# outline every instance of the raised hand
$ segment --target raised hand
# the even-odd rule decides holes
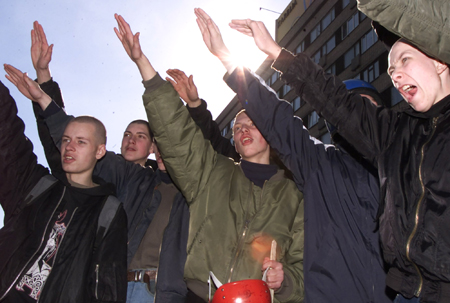
[[[199,8],[195,8],[194,11],[197,18],[196,20],[202,34],[203,39],[206,45],[212,54],[219,58],[227,69],[230,74],[236,66],[231,58],[231,54],[228,49],[224,43],[219,29],[210,17],[203,10]]]
[[[121,42],[125,50],[132,61],[135,62],[138,67],[144,81],[153,78],[156,74],[156,72],[151,65],[149,61],[142,51],[139,40],[140,33],[133,34],[130,26],[121,15],[115,14],[115,18],[118,24],[118,29],[114,28],[115,33]]]
[[[267,273],[266,278],[266,282],[269,288],[272,289],[276,290],[280,288],[284,279],[284,272],[282,263],[272,260],[271,260],[267,257],[266,257],[263,262],[262,271],[265,271],[269,266],[270,268]]]
[[[52,57],[53,43],[49,47],[45,33],[42,26],[36,20],[33,24],[33,29],[31,32],[31,41],[32,39],[31,54],[32,62],[37,74],[38,83],[41,84],[50,80],[51,76],[49,65]]]
[[[22,72],[16,68],[8,64],[4,64],[4,68],[7,73],[6,78],[15,85],[22,94],[29,99],[39,104],[44,111],[52,100],[46,93],[42,91],[38,83],[37,83],[27,76],[27,74]]]
[[[193,81],[193,77],[191,74],[188,78],[183,71],[176,69],[170,69],[166,71],[169,76],[173,78],[166,77],[166,80],[170,82],[174,88],[178,93],[183,100],[187,103],[189,107],[193,108],[197,107],[201,104],[201,100],[199,98],[197,88]]]
[[[249,19],[244,20],[234,20],[230,23],[230,27],[248,36],[253,37],[256,44],[259,49],[268,55],[271,59],[275,60],[280,53],[282,49],[273,39],[262,21],[256,21]]]

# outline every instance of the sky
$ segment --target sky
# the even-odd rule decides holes
[[[163,78],[167,76],[165,71],[170,68],[177,68],[193,76],[201,98],[206,100],[215,119],[235,95],[222,80],[226,71],[218,59],[210,54],[203,41],[196,22],[194,8],[199,7],[205,10],[220,28],[225,43],[233,54],[253,70],[257,69],[266,57],[255,45],[252,39],[229,28],[228,23],[233,19],[251,19],[263,21],[270,32],[274,37],[275,21],[281,13],[291,0],[230,0],[226,1],[186,0],[120,0],[99,1],[83,0],[72,1],[50,0],[17,0],[2,2],[0,13],[0,34],[2,41],[0,48],[2,63],[8,63],[29,74],[34,79],[36,75],[31,62],[30,52],[31,42],[30,34],[34,21],[38,20],[44,28],[49,44],[54,44],[53,55],[50,67],[54,81],[58,82],[62,90],[67,112],[75,116],[90,115],[97,117],[106,125],[108,140],[107,149],[119,153],[123,132],[130,121],[137,119],[147,119],[142,103],[143,88],[137,67],[128,57],[113,30],[117,26],[113,13],[121,14],[130,25],[133,32],[139,32],[142,49],[154,67]],[[30,102],[3,76],[0,80],[8,87],[18,106],[18,114],[26,124],[25,134],[34,144],[34,151],[38,158],[38,162],[47,166],[38,136]],[[3,224],[3,212],[0,208],[0,228]]]

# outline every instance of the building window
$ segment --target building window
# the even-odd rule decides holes
[[[363,80],[367,82],[372,82],[380,76],[379,67],[379,62],[377,61],[365,69],[362,73]]]
[[[329,132],[328,131],[320,137],[320,141],[321,141],[325,144],[331,144],[331,136]]]
[[[308,124],[308,128],[310,128],[314,126],[314,125],[318,123],[319,119],[319,116],[316,111],[314,111],[309,115]]]
[[[271,85],[275,83],[277,80],[279,76],[278,72],[274,72],[271,77]]]
[[[310,36],[310,42],[312,43],[320,34],[321,33],[320,28],[320,23],[311,31]]]
[[[310,41],[311,43],[316,40],[323,30],[327,28],[335,18],[335,12],[334,8],[332,8],[329,13],[325,16],[317,26],[311,31],[310,36]]]
[[[342,8],[344,8],[349,5],[350,1],[351,0],[343,0],[342,3]]]
[[[324,55],[329,53],[335,48],[336,44],[335,36],[334,36],[328,40],[322,48],[322,52]]]
[[[335,11],[333,7],[328,14],[321,20],[321,29],[322,31],[326,29],[331,23],[335,18]]]
[[[222,128],[222,136],[226,136],[227,132],[228,132],[228,128],[226,126],[223,130]]]
[[[360,51],[359,53],[360,45],[358,41],[357,43],[344,54],[344,67],[346,68],[350,65],[352,61],[355,56],[359,55]]]
[[[321,56],[321,51],[320,49],[313,55],[312,60],[317,64],[318,64]]]
[[[393,106],[398,103],[402,101],[404,99],[395,87],[391,87],[391,106]]]
[[[305,47],[305,44],[303,40],[297,47],[295,51],[295,54],[298,54],[303,52]]]
[[[301,100],[299,96],[297,96],[292,102],[291,104],[293,108],[294,112],[300,108],[301,106]]]
[[[336,66],[337,65],[333,64],[325,71],[328,73],[336,75]]]
[[[229,127],[229,129],[233,129],[234,124],[235,120],[233,118],[230,122]]]
[[[367,34],[362,37],[361,42],[361,53],[363,53],[367,50],[374,44],[378,41],[378,37],[375,32],[374,30],[370,30]]]
[[[291,89],[292,88],[288,85],[286,83],[283,87],[283,96],[285,96]]]
[[[234,147],[234,137],[231,137],[230,140],[231,143]]]
[[[341,28],[342,38],[343,39],[349,35],[359,24],[359,12],[356,12],[353,16],[344,23]]]

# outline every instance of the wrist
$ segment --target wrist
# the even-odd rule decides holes
[[[196,108],[200,106],[201,104],[202,103],[200,98],[197,98],[197,99],[193,101],[191,100],[188,102],[187,103],[188,107],[192,108]]]
[[[37,80],[38,84],[41,84],[46,82],[50,80],[51,80],[51,73],[49,69],[49,68],[45,69],[36,69]]]
[[[40,106],[42,110],[44,110],[49,106],[52,101],[52,99],[48,95],[44,93],[44,95],[35,101],[40,105]]]

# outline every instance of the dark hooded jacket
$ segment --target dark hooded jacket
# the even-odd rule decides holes
[[[298,95],[307,102],[321,115],[338,128],[339,133],[347,140],[378,169],[381,191],[379,219],[381,241],[385,260],[390,266],[387,279],[387,285],[408,298],[418,296],[422,302],[448,302],[450,298],[450,229],[450,211],[448,204],[450,193],[450,155],[447,151],[450,147],[450,96],[446,97],[432,107],[428,112],[420,113],[408,108],[401,112],[382,107],[373,107],[359,95],[348,93],[343,83],[333,75],[327,74],[304,54],[295,56],[283,49],[272,67],[283,73],[282,79],[295,88]]]

